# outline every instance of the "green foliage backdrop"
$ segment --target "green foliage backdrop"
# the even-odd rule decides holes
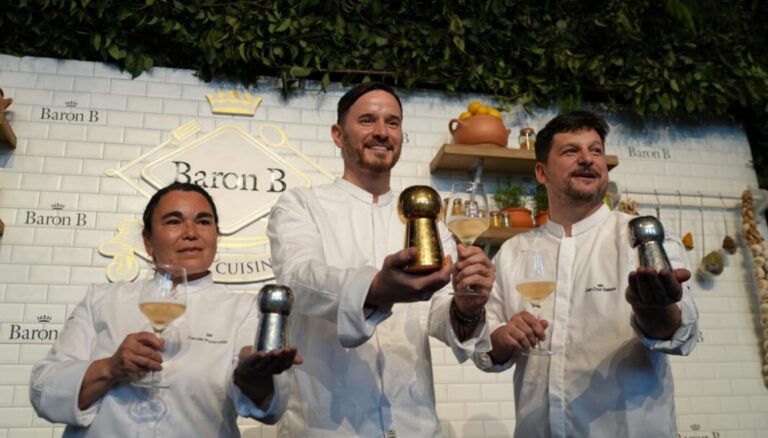
[[[379,78],[399,86],[490,93],[505,101],[530,107],[557,104],[570,109],[585,100],[618,104],[644,115],[704,118],[726,116],[747,122],[757,161],[766,164],[768,124],[768,2],[761,0],[550,0],[447,0],[439,1],[325,0],[239,1],[211,0],[19,0],[6,4],[0,19],[0,49],[2,53],[113,62],[135,75],[156,65],[195,69],[202,79],[229,78],[251,85],[261,76],[280,77],[287,93],[302,79],[357,81]]]

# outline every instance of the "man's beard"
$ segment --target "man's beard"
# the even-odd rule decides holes
[[[365,160],[365,147],[360,151],[350,148],[351,153],[346,152],[347,148],[342,149],[342,155],[344,159],[354,162],[358,168],[377,174],[386,173],[390,171],[398,161],[400,155],[396,148],[392,149],[393,155],[391,161],[375,159],[373,160]]]
[[[593,190],[581,190],[576,188],[572,182],[569,179],[565,188],[565,193],[570,200],[581,202],[601,202],[607,192],[607,181]]]

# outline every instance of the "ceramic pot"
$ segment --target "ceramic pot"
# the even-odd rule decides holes
[[[507,146],[509,136],[511,131],[505,127],[501,119],[497,117],[488,115],[476,115],[464,120],[452,119],[449,123],[449,130],[452,134],[454,143],[471,145],[480,144],[491,144],[503,147]]]
[[[524,208],[508,208],[503,211],[509,216],[510,224],[509,226],[513,228],[532,228],[534,224],[531,210]]]
[[[544,224],[548,221],[548,211],[544,211],[539,213],[538,213],[535,218],[535,226],[538,227],[542,226]]]

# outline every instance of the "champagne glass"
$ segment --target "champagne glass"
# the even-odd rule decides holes
[[[453,184],[446,215],[446,224],[449,229],[460,241],[464,246],[470,246],[485,231],[489,228],[488,200],[482,183],[476,182],[458,182]],[[468,288],[461,291],[456,291],[454,295],[481,295]]]
[[[156,336],[161,337],[164,331],[171,323],[185,312],[187,297],[187,276],[185,267],[163,264],[156,264],[155,269],[149,280],[145,282],[142,288],[139,300],[139,307],[141,311],[147,318]],[[161,372],[150,372],[141,379],[131,383],[136,386],[155,388],[168,388],[167,384],[163,381]]]
[[[551,255],[545,250],[530,248],[522,255],[522,264],[519,279],[515,286],[516,290],[530,303],[533,308],[535,317],[541,320],[541,304],[546,299],[555,291],[556,287],[555,265]],[[541,348],[539,340],[537,338],[536,346],[527,352],[523,353],[529,355],[552,355],[550,350]]]

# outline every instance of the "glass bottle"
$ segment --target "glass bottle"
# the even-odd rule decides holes
[[[533,150],[535,142],[535,133],[533,129],[529,127],[525,127],[520,130],[519,139],[518,137],[519,145],[520,150]]]

